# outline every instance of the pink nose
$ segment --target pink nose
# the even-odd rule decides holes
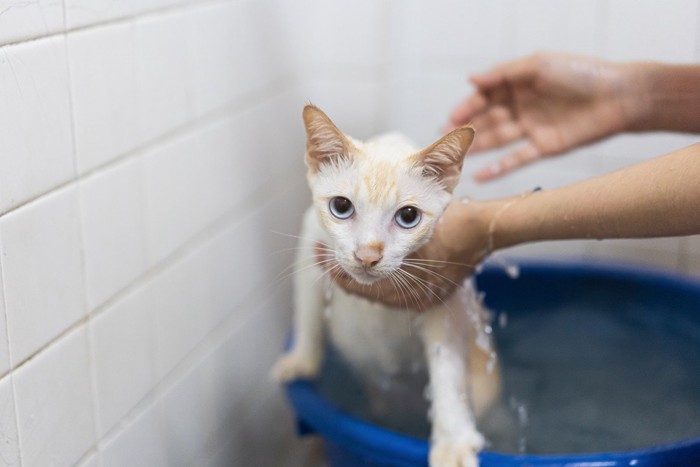
[[[365,267],[371,267],[375,266],[379,263],[382,258],[382,246],[372,245],[360,245],[354,253],[355,258]]]

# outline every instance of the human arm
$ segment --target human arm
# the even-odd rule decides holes
[[[498,200],[464,203],[457,201],[450,204],[431,239],[416,255],[421,258],[427,258],[434,262],[419,270],[405,269],[430,284],[433,292],[406,304],[393,291],[391,284],[378,284],[368,287],[356,283],[347,277],[339,276],[336,281],[347,290],[390,305],[423,310],[440,300],[440,296],[452,290],[474,271],[474,266],[490,252],[529,242],[573,239],[638,238],[700,234],[700,143],[681,150],[601,176],[563,187]]]
[[[504,63],[484,73],[471,76],[476,91],[456,107],[445,130],[470,122],[479,134],[471,148],[473,153],[500,147],[519,141],[521,145],[497,162],[477,172],[474,177],[480,181],[488,181],[543,158],[558,155],[580,146],[591,143],[620,132],[665,130],[669,131],[700,132],[700,66],[634,62],[617,63],[576,55],[546,52]]]

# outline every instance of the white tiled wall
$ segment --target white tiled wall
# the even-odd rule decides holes
[[[425,145],[437,136],[451,107],[469,91],[466,74],[555,43],[559,48],[618,59],[649,59],[679,62],[700,60],[699,9],[694,0],[672,2],[605,0],[571,2],[564,11],[556,0],[518,1],[320,0],[149,0],[39,0],[0,2],[0,419],[0,465],[80,465],[88,467],[135,465],[309,465],[293,435],[293,423],[279,391],[266,377],[290,323],[290,280],[281,273],[290,263],[301,213],[308,201],[301,155],[303,150],[302,105],[310,100],[324,108],[341,127],[358,138],[397,128]],[[459,193],[484,198],[575,181],[686,145],[697,138],[681,135],[624,136],[523,171],[494,184],[476,185],[465,175]],[[525,247],[514,253],[537,256],[554,251],[576,257],[605,257],[648,262],[700,275],[700,238],[626,242],[563,242]],[[467,173],[494,154],[467,162]]]

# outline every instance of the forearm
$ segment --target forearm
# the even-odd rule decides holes
[[[700,65],[673,65],[653,63],[637,63],[623,66],[628,67],[627,80],[627,85],[638,91],[630,94],[627,106],[628,110],[630,131],[667,131],[700,133]]]
[[[599,177],[556,189],[486,203],[485,208],[489,222],[490,245],[492,250],[529,242],[563,239],[612,238],[634,238],[688,235],[700,233],[700,143],[676,152]]]

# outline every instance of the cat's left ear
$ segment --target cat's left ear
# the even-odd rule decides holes
[[[447,191],[452,192],[459,180],[464,158],[473,140],[475,133],[474,129],[469,126],[463,126],[452,131],[425,149],[413,156],[415,160],[416,165],[422,168],[424,176],[439,180],[445,187]]]
[[[317,107],[313,105],[305,105],[303,112],[303,118],[307,136],[307,150],[305,162],[311,172],[317,172],[322,164],[335,161],[337,159],[349,156],[352,145],[348,139],[335,125],[326,114]]]

